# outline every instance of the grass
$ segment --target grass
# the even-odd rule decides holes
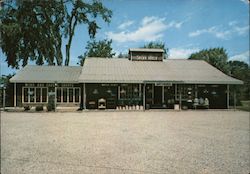
[[[242,106],[237,106],[237,109],[245,111],[249,111],[250,113],[250,100],[246,100],[248,101],[241,101]]]

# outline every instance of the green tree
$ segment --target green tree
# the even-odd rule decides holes
[[[120,52],[118,56],[118,58],[128,58],[129,57],[127,53],[124,53]]]
[[[242,86],[236,86],[235,88],[237,92],[237,98],[241,100],[249,100],[250,98],[250,68],[248,64],[244,62],[240,61],[229,61],[228,63],[230,71],[230,74],[231,76],[241,80],[244,81],[244,85]]]
[[[204,49],[196,53],[191,54],[189,58],[190,59],[200,60],[204,60],[218,69],[227,74],[229,73],[229,67],[227,63],[228,57],[228,56],[225,49],[223,48],[212,48],[210,49]]]
[[[9,81],[10,78],[14,76],[14,74],[11,74],[7,75],[2,75],[0,78],[0,107],[3,107],[3,93],[4,87],[6,92],[5,99],[5,106],[11,106],[13,102],[13,96],[12,98],[13,90],[13,83],[12,85]]]
[[[155,41],[157,42],[150,42],[144,45],[143,48],[150,48],[163,49],[164,51],[164,58],[166,59],[168,56],[168,49],[165,44],[166,43]]]
[[[112,48],[111,43],[112,45],[112,40],[103,39],[105,40],[98,41],[94,40],[88,41],[86,48],[85,46],[86,52],[85,51],[84,55],[78,56],[80,65],[83,66],[85,58],[88,57],[99,57],[108,58],[112,58],[115,54],[116,53],[112,52]]]
[[[62,50],[62,40],[64,36],[67,39],[65,65],[69,65],[70,55],[70,48],[76,27],[80,24],[86,24],[89,30],[89,36],[93,39],[99,26],[98,26],[96,21],[100,18],[109,23],[111,18],[112,13],[110,10],[103,6],[101,2],[93,0],[94,1],[83,2],[83,0],[70,0],[66,1],[60,0],[52,0],[14,1],[11,0],[2,2],[2,8],[0,12],[0,17],[1,23],[0,28],[1,36],[0,41],[2,50],[5,54],[8,65],[14,68],[18,68],[21,61],[24,67],[28,62],[30,60],[36,61],[37,65],[42,65],[45,61],[50,65],[56,64],[61,66],[63,61]]]
[[[112,11],[103,6],[102,2],[97,1],[93,1],[93,3],[91,4],[86,3],[81,0],[77,0],[75,1],[71,1],[72,3],[73,9],[72,9],[70,14],[67,14],[67,25],[65,34],[68,36],[68,42],[66,45],[66,54],[65,65],[69,65],[70,55],[70,50],[72,39],[74,35],[75,29],[78,23],[79,24],[87,24],[88,26],[88,30],[90,38],[94,39],[97,29],[101,28],[97,25],[96,20],[97,17],[101,17],[104,21],[109,23],[112,15]]]

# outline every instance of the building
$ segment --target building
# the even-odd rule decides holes
[[[239,80],[228,76],[206,62],[201,60],[167,59],[163,61],[164,53],[162,49],[129,49],[129,58],[86,58],[85,62],[83,67],[75,66],[37,66],[29,65],[20,70],[15,76],[10,79],[10,83],[14,83],[14,106],[22,106],[47,105],[50,95],[53,95],[56,100],[56,106],[80,106],[86,109],[93,109],[104,108],[108,109],[125,108],[135,108],[141,105],[144,109],[155,108],[173,108],[176,104],[182,107],[191,108],[205,106],[211,108],[229,108],[229,96],[230,86],[244,84]],[[209,106],[203,102],[209,100]]]

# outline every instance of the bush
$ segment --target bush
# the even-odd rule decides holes
[[[55,102],[54,104],[55,100],[54,102],[54,96],[52,95],[50,96],[49,97],[47,108],[48,111],[54,111],[55,109]]]
[[[36,106],[35,110],[38,111],[43,111],[43,106]]]
[[[30,110],[30,106],[24,106],[24,110],[26,111]]]

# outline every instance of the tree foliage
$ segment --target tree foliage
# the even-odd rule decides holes
[[[129,57],[128,53],[123,53],[121,51],[117,57],[120,58],[129,58]]]
[[[13,102],[13,84],[10,83],[9,80],[11,78],[16,74],[10,74],[8,75],[2,75],[0,78],[0,107],[3,107],[3,89],[4,87],[6,92],[5,99],[5,106],[11,106]]]
[[[116,53],[112,52],[112,48],[111,43],[112,45],[112,40],[103,39],[105,40],[98,41],[94,40],[88,41],[86,48],[85,46],[86,52],[84,53],[85,54],[78,57],[80,59],[79,61],[81,65],[82,66],[83,66],[85,58],[88,57],[99,57],[108,58],[112,58],[115,54]]]
[[[56,64],[61,66],[63,61],[62,50],[62,40],[64,36],[67,39],[65,65],[69,65],[70,55],[70,48],[76,27],[80,24],[87,24],[90,38],[94,38],[96,32],[99,27],[96,21],[100,18],[109,24],[112,13],[110,10],[103,6],[101,2],[95,0],[86,2],[82,0],[70,0],[66,1],[60,0],[39,0],[27,1],[11,0],[2,2],[3,6],[0,12],[0,17],[1,23],[0,27],[1,35],[0,41],[2,50],[6,55],[6,60],[9,66],[16,68],[18,68],[21,61],[24,67],[28,62],[30,60],[36,61],[39,66],[46,62],[50,65]]]
[[[223,72],[227,74],[229,73],[229,67],[227,63],[228,57],[228,56],[225,49],[223,48],[213,48],[209,49],[204,49],[196,53],[191,54],[189,58],[190,59],[200,60],[204,60],[217,68]]]
[[[164,58],[167,58],[168,56],[168,49],[165,44],[166,43],[160,42],[150,42],[146,44],[142,47],[145,48],[150,48],[163,49],[164,51]]]
[[[249,65],[241,61],[229,61],[228,63],[228,57],[225,49],[223,48],[213,48],[209,49],[205,49],[193,54],[188,59],[204,60],[206,61],[220,70],[228,75],[241,80],[244,82],[244,86],[235,86],[234,89],[236,90],[237,94],[237,98],[241,100],[249,100],[250,96],[250,70]]]
[[[228,63],[230,70],[230,75],[233,77],[241,80],[244,81],[244,85],[242,86],[238,86],[236,87],[237,93],[237,98],[241,99],[242,100],[249,100],[250,98],[250,68],[248,64],[244,62],[240,61],[229,61]]]

